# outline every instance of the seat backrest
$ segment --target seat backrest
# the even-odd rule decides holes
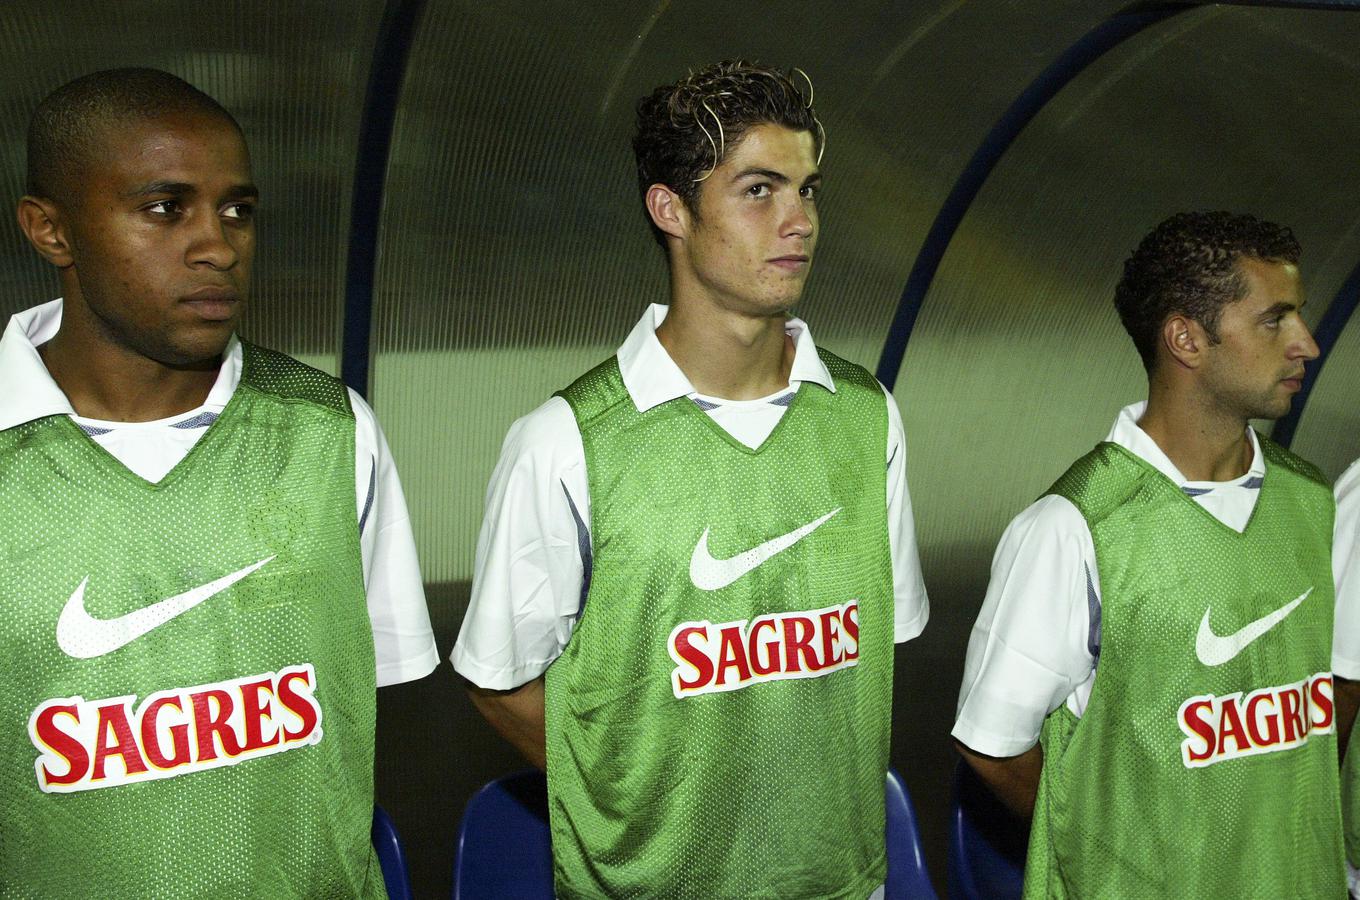
[[[484,787],[469,801],[460,829],[453,888],[453,900],[488,900],[506,897],[553,900],[553,885],[545,778],[541,772],[527,771],[497,779]],[[937,900],[926,870],[915,811],[900,775],[891,769],[886,779],[886,835],[888,871],[885,893],[886,900]]]
[[[456,900],[494,900],[511,897],[524,900],[552,900],[554,893],[545,776],[540,771],[525,771],[500,778],[486,785],[469,801],[461,823],[455,860],[452,897]]]
[[[389,900],[413,900],[413,896],[403,846],[398,833],[393,822],[381,807],[375,805],[371,834],[371,840],[376,852],[380,865]]]
[[[948,878],[949,896],[955,900],[1018,900],[1022,893],[1024,868],[1028,839],[1028,828],[998,800],[965,762],[960,760],[955,767],[951,789]]]
[[[888,861],[888,868],[885,886],[885,900],[936,900],[937,896],[931,884],[925,862],[915,810],[900,773],[890,768],[887,773],[885,800],[885,837]]]

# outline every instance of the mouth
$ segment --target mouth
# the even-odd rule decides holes
[[[806,268],[809,263],[810,259],[807,255],[786,255],[767,260],[773,265],[791,272],[800,271]]]
[[[239,293],[233,288],[221,286],[206,286],[197,289],[182,297],[180,301],[192,309],[203,319],[207,321],[220,322],[229,320],[235,315],[240,299]]]
[[[1283,379],[1282,378],[1281,383],[1292,392],[1297,392],[1302,389],[1303,373],[1299,373]]]

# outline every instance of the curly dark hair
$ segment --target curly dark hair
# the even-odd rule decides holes
[[[819,159],[825,135],[812,109],[811,83],[805,97],[788,74],[740,59],[721,61],[672,84],[661,86],[638,101],[636,130],[633,140],[639,189],[644,198],[651,185],[661,183],[677,193],[691,211],[697,213],[696,202],[702,181],[720,164],[726,152],[738,145],[749,128],[767,123],[811,133]],[[652,224],[654,238],[664,247],[664,235]]]
[[[221,118],[240,132],[240,126],[228,111],[208,95],[170,73],[150,68],[120,68],[93,72],[58,87],[41,101],[30,119],[27,137],[27,193],[65,203],[74,185],[79,184],[86,162],[106,138],[105,128],[123,122],[167,118],[196,113]]]
[[[1248,215],[1215,211],[1179,213],[1160,223],[1141,243],[1125,263],[1122,277],[1115,291],[1114,304],[1149,373],[1154,369],[1160,329],[1169,316],[1180,313],[1202,324],[1211,341],[1218,342],[1218,324],[1223,307],[1244,297],[1248,287],[1238,261],[1244,257],[1269,262],[1298,264],[1302,248],[1289,228]]]

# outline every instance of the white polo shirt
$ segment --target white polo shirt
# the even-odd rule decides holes
[[[1343,678],[1360,681],[1360,460],[1350,466],[1337,481],[1334,488],[1337,505],[1334,534],[1333,561],[1336,595],[1336,611],[1332,665],[1334,674]]]
[[[953,736],[970,749],[987,756],[1014,757],[1036,745],[1044,718],[1064,702],[1077,717],[1084,713],[1094,679],[1100,641],[1100,583],[1092,537],[1084,517],[1068,499],[1048,494],[1019,514],[1004,532],[993,559],[990,583],[970,637]],[[1240,534],[1249,522],[1267,468],[1253,429],[1246,429],[1254,456],[1246,474],[1229,482],[1189,481],[1138,423],[1147,406],[1139,402],[1121,410],[1106,440],[1122,446],[1161,472],[1214,517]]]
[[[438,660],[406,505],[390,450],[370,407],[354,391],[349,391],[356,421],[355,473],[362,556],[368,611],[374,635],[379,687],[421,678],[436,667]],[[80,417],[44,366],[36,348],[57,334],[63,305],[60,299],[14,314],[0,339],[0,402],[0,431],[53,414],[68,415],[94,440],[137,475],[150,482],[159,482],[192,448],[220,414],[241,380],[242,351],[238,339],[231,337],[216,381],[202,406],[163,420],[136,423],[112,422]]]
[[[456,670],[474,684],[487,689],[512,689],[539,677],[567,645],[582,605],[586,566],[590,560],[590,507],[584,447],[573,413],[567,401],[556,396],[511,425],[487,491],[485,514],[476,554],[471,602],[451,659]],[[809,331],[801,319],[789,319],[784,328],[796,344],[788,387],[766,398],[737,402],[698,394],[654,334],[669,308],[652,304],[617,353],[623,382],[639,412],[685,396],[705,410],[724,430],[749,447],[757,447],[769,436],[803,381],[816,383],[834,392],[834,382],[818,356]],[[899,410],[885,389],[888,429],[886,446],[888,527],[895,595],[894,639],[900,643],[918,635],[926,623],[928,610],[906,480],[905,445]]]

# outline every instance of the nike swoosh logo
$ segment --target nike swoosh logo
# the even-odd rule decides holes
[[[210,582],[116,618],[103,620],[92,618],[85,609],[84,595],[90,576],[83,579],[67,601],[58,619],[56,633],[58,646],[69,656],[79,659],[92,659],[117,650],[194,607],[254,572],[275,558],[271,556],[252,565]]]
[[[1314,588],[1311,588],[1289,603],[1265,616],[1248,624],[1231,635],[1219,636],[1214,634],[1209,623],[1211,607],[1207,609],[1201,622],[1196,640],[1196,654],[1201,663],[1207,666],[1219,666],[1235,658],[1243,649],[1277,625],[1308,597]]]
[[[756,547],[724,560],[715,559],[708,550],[709,527],[705,529],[692,554],[690,566],[690,576],[694,585],[702,590],[713,591],[730,585],[774,556],[792,546],[810,534],[839,512],[842,508],[837,508],[823,516],[793,531],[765,542]]]

